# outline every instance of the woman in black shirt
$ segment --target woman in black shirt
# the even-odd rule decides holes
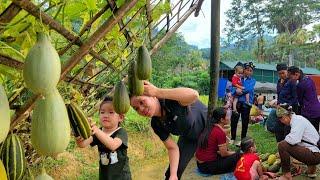
[[[205,125],[207,113],[207,107],[198,100],[198,92],[189,88],[182,88],[164,89],[158,88],[149,82],[145,81],[144,84],[144,94],[141,96],[131,96],[131,106],[141,115],[147,117],[151,117],[151,125],[154,131],[163,142],[168,151],[170,165],[165,175],[167,179],[173,180],[180,179],[185,168],[190,160],[194,155],[197,145],[197,140]],[[170,137],[170,134],[179,136],[179,139],[177,143]]]

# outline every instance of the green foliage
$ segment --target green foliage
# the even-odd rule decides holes
[[[253,138],[254,138],[257,149],[257,150],[260,154],[269,153],[275,153],[278,151],[277,146],[276,139],[274,135],[264,129],[264,127],[259,124],[255,124],[250,126],[249,127],[249,136]]]
[[[84,43],[101,25],[114,16],[114,11],[109,9],[89,27],[85,27],[86,23],[105,6],[107,5],[107,1],[101,0],[47,0],[43,1],[31,1],[42,11],[47,14],[76,36],[81,32],[84,32],[80,39]],[[9,23],[0,25],[0,54],[8,56],[19,61],[23,62],[29,50],[34,44],[36,40],[36,32],[45,32],[50,34],[51,41],[56,50],[59,51],[69,44],[69,41],[64,37],[38,19],[24,11],[20,11]],[[74,76],[80,74],[76,77],[86,82],[90,77],[90,82],[107,86],[113,86],[125,73],[126,65],[135,55],[135,53],[129,56],[132,47],[128,46],[126,38],[122,32],[119,32],[120,28],[117,24],[92,49],[96,51],[104,58],[113,64],[115,70],[108,70],[93,78],[87,75],[83,72],[79,73],[87,63],[92,62],[94,69],[96,73],[105,68],[105,64],[87,55],[72,69],[68,75]],[[147,18],[144,11],[136,16],[136,18],[132,18],[140,8],[144,8],[146,0],[138,0],[137,4],[124,16],[123,23],[127,24],[130,19],[127,29],[132,40],[133,49],[147,42],[148,32],[145,28],[147,24]],[[89,101],[82,104],[88,109],[94,105],[90,102],[94,102],[109,91],[105,88],[101,88],[95,91],[92,86],[72,86],[68,83],[59,83],[59,89],[66,100],[68,101],[73,98],[72,95],[76,96],[75,98],[78,102]],[[6,66],[0,65],[0,82],[3,83],[9,96],[14,94],[23,87],[23,78],[18,70]],[[170,12],[170,3],[167,1],[163,1],[156,6],[152,4],[153,7],[151,17],[156,22],[162,15]],[[67,52],[60,56],[62,67],[78,49],[78,46],[74,45]],[[23,92],[14,105],[23,105],[32,94],[27,90]],[[0,2],[0,12],[3,12],[12,2],[5,0]],[[129,1],[123,0],[117,0],[116,3],[119,8]],[[87,31],[82,31],[87,28]]]
[[[138,115],[136,111],[131,108],[130,108],[128,112],[129,113],[126,113],[124,122],[120,125],[122,126],[126,129],[130,131],[137,132],[148,132],[149,130],[150,122],[150,118],[148,118]]]
[[[207,68],[208,64],[209,63],[202,58],[202,52],[195,47],[187,44],[183,38],[180,34],[174,34],[172,38],[157,52],[152,56],[153,69],[152,80],[151,80],[156,86],[169,88],[170,87],[188,87],[193,88],[197,90],[202,94],[207,94],[209,86],[209,76]]]
[[[43,165],[45,168],[52,169],[59,166],[66,164],[67,162],[66,160],[62,158],[56,159],[54,159],[50,157],[49,157],[45,159]]]
[[[268,0],[269,4],[266,7],[266,11],[268,12],[269,24],[269,28],[275,29],[280,33],[286,32],[290,33],[294,33],[297,29],[301,28],[306,25],[310,24],[317,21],[320,16],[318,12],[320,5],[317,0],[286,0],[280,2],[276,0]]]
[[[247,44],[246,40],[255,37],[257,42],[255,46],[251,51],[252,55],[258,60],[270,62],[275,62],[288,61],[289,57],[294,57],[295,63],[293,64],[300,66],[301,60],[305,64],[315,66],[318,59],[313,57],[317,57],[319,49],[315,40],[317,28],[315,27],[313,32],[308,32],[302,29],[304,27],[318,21],[320,16],[318,12],[320,5],[316,0],[286,0],[282,1],[274,0],[262,0],[258,1],[252,0],[245,1],[233,0],[230,8],[227,12],[227,26],[225,30],[228,38],[226,43],[234,43],[238,50],[245,44]],[[275,29],[278,33],[274,44],[268,44],[265,40],[266,33],[273,32]],[[236,58],[235,53],[227,54],[223,52],[223,56],[230,58]]]
[[[256,58],[253,54],[252,52],[245,50],[233,49],[231,50],[225,51],[221,53],[221,61],[236,61],[251,60],[255,60]]]
[[[293,64],[297,66],[303,67],[307,66],[312,67],[317,67],[317,65],[320,60],[319,55],[320,57],[320,45],[316,42],[317,36],[317,30],[315,25],[314,31],[308,31],[304,29],[297,29],[294,33],[290,34],[286,32],[282,33],[277,36],[275,41],[268,47],[266,52],[267,58],[271,61],[281,62],[286,61],[291,54],[293,58]]]
[[[207,105],[208,103],[209,98],[208,100],[208,98],[210,97],[201,95],[199,96],[199,100],[203,103]]]
[[[68,145],[66,149],[66,151],[71,152],[75,151],[74,150],[77,146],[76,141],[75,143],[75,138],[71,138]]]

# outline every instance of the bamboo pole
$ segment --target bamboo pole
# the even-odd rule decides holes
[[[0,64],[2,64],[6,66],[14,68],[18,70],[22,70],[24,65],[24,63],[20,61],[14,59],[6,55],[0,54]]]
[[[11,3],[0,15],[0,32],[7,23],[8,23],[20,12],[21,8],[13,3]]]
[[[211,3],[211,42],[210,63],[210,89],[209,93],[208,112],[208,118],[209,120],[212,116],[213,111],[216,106],[217,102],[218,94],[217,88],[218,89],[219,70],[220,54],[220,0],[212,0]]]
[[[152,49],[149,53],[150,53],[150,55],[154,54],[163,44],[167,42],[170,38],[176,31],[186,20],[195,10],[196,8],[196,6],[193,6],[189,9],[188,10],[178,23],[171,28],[167,33],[158,43],[154,45]]]
[[[146,0],[146,12],[148,24],[148,28],[149,30],[148,35],[151,43],[151,39],[152,37],[151,38],[152,29],[151,24],[153,20],[152,21],[151,13],[150,0]]]

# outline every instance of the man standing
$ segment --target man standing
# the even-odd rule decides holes
[[[240,96],[238,100],[237,109],[241,116],[242,122],[241,139],[242,139],[247,136],[247,132],[249,121],[250,115],[249,117],[251,107],[246,101],[246,94],[249,94],[249,103],[253,105],[254,97],[254,88],[256,81],[252,76],[254,67],[255,67],[253,63],[249,62],[244,64],[244,68],[242,81],[243,87],[244,85],[243,95]],[[231,140],[235,141],[236,139],[236,135],[238,120],[240,119],[236,118],[232,118],[234,119],[231,119]],[[239,145],[239,142],[234,144]]]

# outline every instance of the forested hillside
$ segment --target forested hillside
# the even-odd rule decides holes
[[[183,37],[179,34],[175,34],[156,54],[152,56],[153,68],[152,82],[157,86],[162,87],[175,87],[184,86],[194,88],[198,90],[202,94],[207,94],[209,87],[208,60],[203,58],[202,53],[197,47],[188,44],[184,41]]]

